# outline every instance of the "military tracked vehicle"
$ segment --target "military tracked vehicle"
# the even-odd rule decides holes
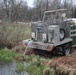
[[[76,46],[76,20],[75,18],[71,18],[67,19],[66,9],[56,9],[58,10],[46,11],[44,13],[43,21],[33,22],[31,25],[31,39],[27,40],[23,40],[23,44],[26,46],[30,47],[30,48],[38,50],[38,51],[43,50],[50,52],[53,52],[54,50],[56,51],[60,50],[58,51],[60,52],[64,55],[67,55],[71,53],[71,47],[72,47]]]

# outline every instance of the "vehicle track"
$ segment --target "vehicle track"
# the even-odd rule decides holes
[[[55,52],[50,52],[42,50],[36,49],[34,49],[34,54],[37,55],[46,57],[53,58],[62,57],[63,56],[61,52],[53,51]],[[72,48],[71,54],[75,52],[76,52],[76,47]]]
[[[64,56],[56,52],[50,52],[37,49],[34,50],[35,55],[44,56],[45,57],[54,58]]]

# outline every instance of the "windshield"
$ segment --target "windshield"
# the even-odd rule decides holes
[[[57,20],[55,19],[56,17],[56,13],[55,12],[53,13],[46,13],[44,17],[44,21],[50,22],[49,21],[52,23],[52,22]]]
[[[53,23],[57,23],[55,22],[60,21],[66,18],[66,13],[62,11],[56,11],[50,12],[52,11],[48,11],[44,13],[44,16],[43,21]]]

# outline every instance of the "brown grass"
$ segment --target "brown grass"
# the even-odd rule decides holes
[[[3,24],[5,25],[0,25],[0,47],[4,47],[7,46],[9,48],[13,47],[17,45],[23,41],[21,40],[24,40],[30,38],[30,34],[31,32],[29,24],[28,26],[24,24],[25,25],[15,24]]]

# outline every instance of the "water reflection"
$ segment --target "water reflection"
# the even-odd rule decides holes
[[[16,70],[16,64],[17,63],[13,62],[8,64],[0,63],[0,75],[30,75],[26,72],[18,72],[14,71]]]

